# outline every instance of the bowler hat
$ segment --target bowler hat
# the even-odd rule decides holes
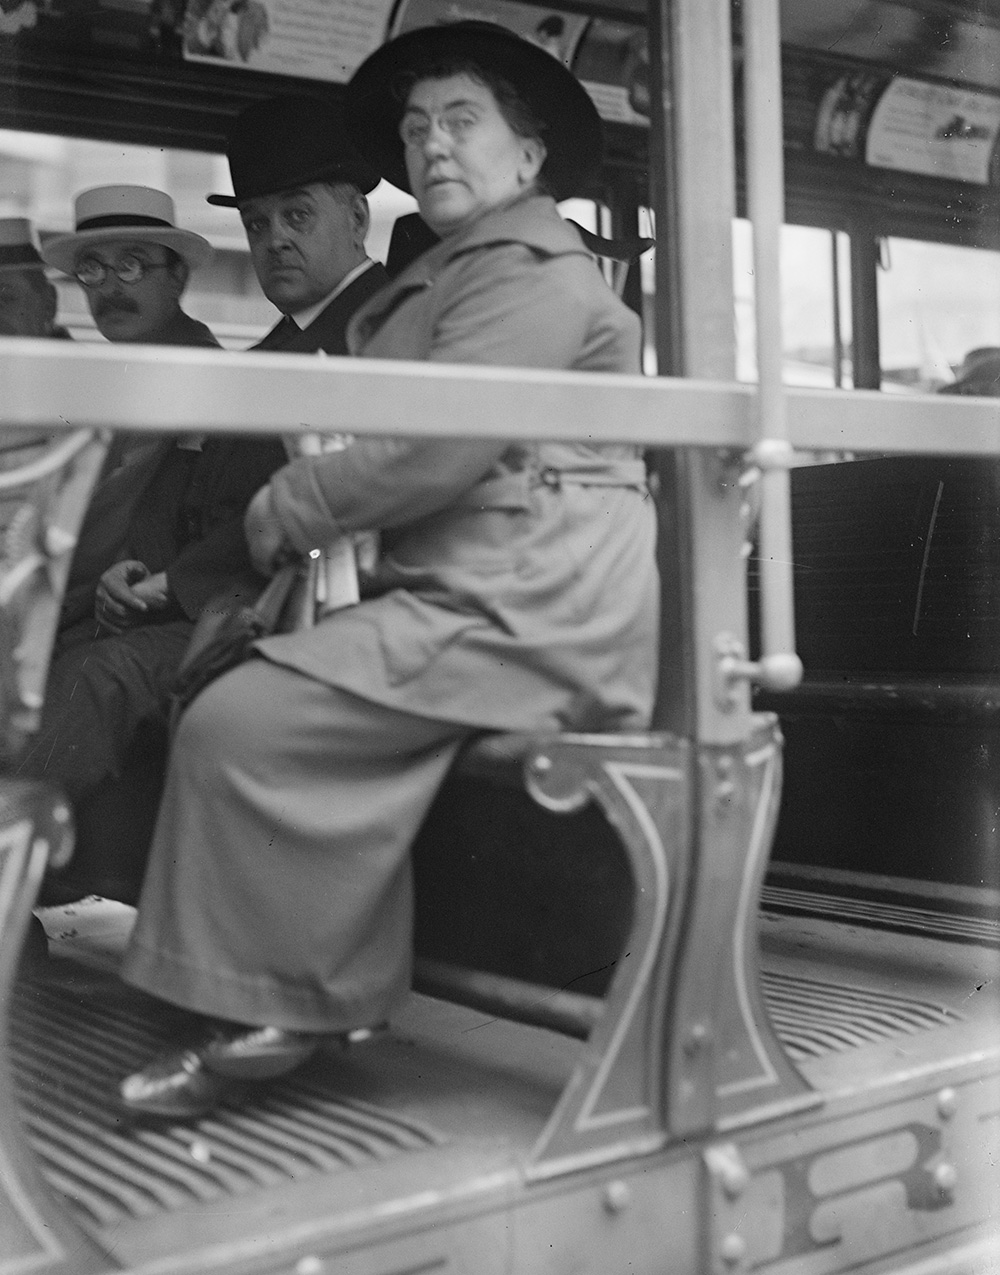
[[[555,56],[492,22],[462,21],[408,31],[380,47],[359,66],[346,88],[345,121],[357,149],[392,183],[403,190],[410,191],[399,127],[405,106],[400,90],[401,77],[443,64],[469,62],[509,82],[544,127],[542,138],[548,152],[541,174],[558,200],[583,192],[597,171],[601,158],[602,126],[596,108],[580,82]]]
[[[44,264],[37,250],[30,221],[26,218],[18,217],[0,218],[0,271],[14,269],[21,270],[34,267],[44,269]]]
[[[379,175],[353,148],[332,107],[311,97],[290,95],[257,102],[244,109],[237,117],[227,133],[226,149],[235,196],[212,194],[207,197],[209,204],[236,208],[243,200],[277,193],[325,180],[339,180],[355,185],[364,195],[373,190],[380,180]]]
[[[44,244],[40,253],[45,262],[67,273],[71,273],[81,249],[89,246],[124,240],[158,244],[175,251],[192,269],[204,263],[212,256],[213,250],[208,240],[198,234],[176,227],[174,201],[166,193],[149,187],[130,185],[114,185],[93,188],[80,193],[75,199],[75,233],[52,236]]]

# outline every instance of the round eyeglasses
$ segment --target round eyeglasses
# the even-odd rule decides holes
[[[85,258],[78,263],[73,271],[73,275],[81,285],[87,288],[96,288],[102,285],[111,272],[124,284],[131,285],[138,283],[150,270],[169,269],[170,262],[149,262],[136,256],[125,256],[115,265],[110,265],[96,258]]]
[[[399,133],[405,147],[422,147],[427,142],[434,124],[454,141],[461,142],[469,135],[479,122],[480,116],[465,105],[448,108],[439,114],[432,115],[419,111],[408,111],[400,122]]]

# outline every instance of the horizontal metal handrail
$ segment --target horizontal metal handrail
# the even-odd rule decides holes
[[[41,456],[17,468],[8,471],[0,472],[0,493],[11,491],[31,484],[59,471],[73,459],[91,440],[93,435],[90,429],[81,429],[48,448]]]
[[[437,437],[537,438],[750,450],[756,440],[753,385],[701,382],[685,379],[277,354],[239,354],[173,347],[71,346],[67,343],[11,339],[0,342],[0,423],[12,426],[246,433],[291,433],[316,430]],[[1000,400],[788,388],[787,437],[795,450],[839,450],[961,455],[1000,455]]]

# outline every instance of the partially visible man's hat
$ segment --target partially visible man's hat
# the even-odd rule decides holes
[[[399,90],[404,76],[443,64],[469,62],[508,81],[546,129],[542,135],[548,154],[541,173],[558,200],[583,193],[600,166],[603,128],[597,110],[582,84],[555,56],[494,23],[470,20],[417,29],[403,34],[381,46],[360,65],[346,88],[345,121],[357,149],[393,184],[405,191],[410,191],[399,127],[405,104]]]
[[[82,248],[122,240],[155,243],[173,250],[193,268],[205,263],[214,252],[207,239],[193,232],[177,228],[174,201],[165,193],[149,187],[130,185],[112,185],[93,188],[80,193],[75,200],[75,233],[51,237],[44,244],[40,253],[44,261],[70,274]]]
[[[343,181],[355,185],[364,195],[373,190],[380,180],[379,174],[355,151],[332,107],[311,97],[290,95],[257,102],[245,108],[234,121],[227,134],[226,149],[235,196],[213,194],[206,197],[210,204],[235,208],[244,200],[291,190],[320,181]]]
[[[1000,396],[1000,347],[979,347],[966,353],[955,381],[942,387],[939,392],[946,394],[970,396]]]
[[[0,218],[0,271],[17,269],[21,270],[33,267],[44,268],[44,264],[37,249],[30,221],[22,217]]]

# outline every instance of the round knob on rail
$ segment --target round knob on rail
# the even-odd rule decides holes
[[[785,652],[762,657],[757,664],[755,679],[760,686],[766,690],[778,692],[794,689],[801,683],[803,675],[803,664],[797,654]]]

